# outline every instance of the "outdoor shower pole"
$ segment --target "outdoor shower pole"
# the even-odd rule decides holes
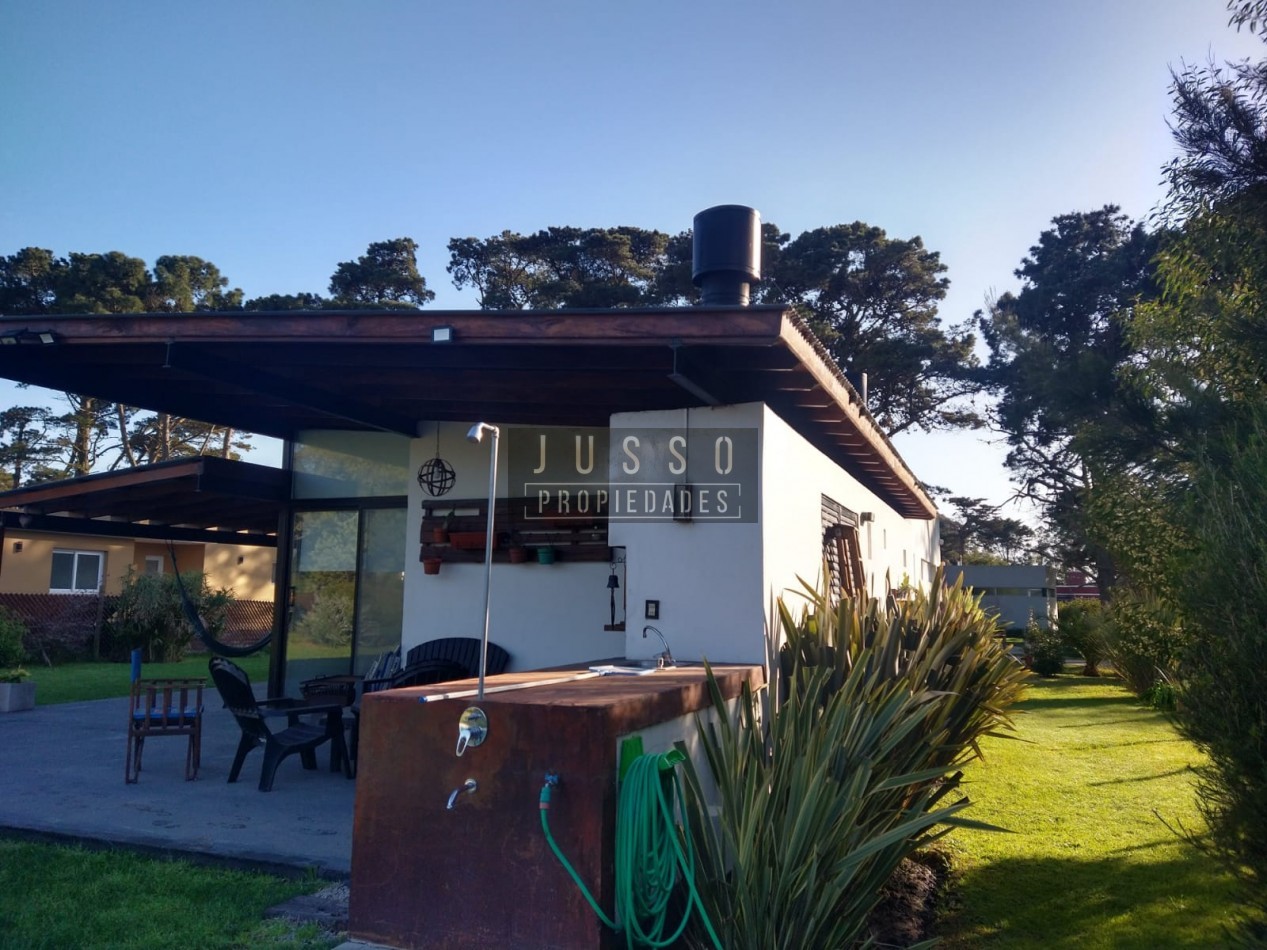
[[[477,443],[481,442],[485,431],[491,435],[488,501],[485,547],[484,607],[483,630],[478,686],[478,700],[482,701],[484,696],[490,616],[492,558],[498,452],[499,428],[483,422],[474,425],[468,433],[468,440]]]

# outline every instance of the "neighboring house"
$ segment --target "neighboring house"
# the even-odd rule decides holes
[[[231,589],[238,600],[273,600],[277,524],[283,510],[288,481],[283,473],[263,466],[201,457],[33,485],[0,493],[0,594],[118,594],[128,572],[169,574],[173,569],[204,572],[213,587]]]
[[[1059,602],[1079,600],[1100,600],[1100,591],[1098,585],[1083,571],[1070,570],[1066,576],[1066,583],[1056,586],[1056,597]]]
[[[982,607],[997,615],[1002,626],[1010,632],[1023,633],[1032,617],[1043,628],[1049,628],[1057,620],[1057,606],[1055,574],[1052,568],[1046,565],[946,565],[946,583],[953,583],[962,577],[964,585],[980,595]]]
[[[164,543],[135,539],[105,538],[93,535],[13,530],[4,530],[4,552],[0,564],[0,593],[90,594],[99,592],[109,595],[119,593],[128,572],[163,574],[172,572],[172,553]],[[272,601],[275,549],[252,546],[184,542],[174,547],[179,570],[204,572],[211,587],[231,589],[238,599]]]
[[[532,669],[593,658],[650,656],[661,648],[642,629],[656,625],[679,658],[763,663],[774,598],[817,579],[827,558],[833,590],[883,592],[887,579],[927,585],[939,560],[936,508],[819,342],[790,307],[746,305],[749,274],[719,271],[704,274],[707,307],[615,310],[131,314],[0,317],[0,328],[24,343],[0,348],[0,376],[200,419],[286,440],[288,489],[278,536],[278,625],[270,689],[278,692],[319,671],[364,671],[383,650],[445,636],[480,636],[484,622],[484,574],[481,542],[433,542],[432,530],[453,519],[466,535],[481,531],[487,512],[490,441],[468,442],[468,429],[480,421],[500,427],[489,635],[512,654],[512,669]],[[512,563],[509,547],[551,548],[554,563]]]

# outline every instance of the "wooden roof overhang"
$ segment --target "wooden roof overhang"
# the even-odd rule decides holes
[[[198,457],[38,484],[0,493],[0,523],[4,528],[108,536],[275,546],[279,517],[289,497],[289,479],[286,472],[272,467],[211,457]]]
[[[415,436],[421,420],[460,421],[490,419],[509,424],[606,426],[612,413],[763,401],[807,439],[907,517],[931,519],[937,511],[905,464],[862,406],[860,398],[804,324],[788,308],[761,306],[547,311],[298,311],[0,317],[0,377],[208,421],[288,440],[304,429],[380,430]],[[433,329],[451,327],[452,342],[432,342]]]

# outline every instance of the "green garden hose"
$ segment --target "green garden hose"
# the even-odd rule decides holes
[[[674,818],[674,795],[682,795],[675,765],[683,759],[681,753],[673,752],[660,755],[641,755],[630,763],[620,790],[616,827],[616,854],[615,873],[616,905],[614,922],[604,913],[554,840],[549,827],[548,816],[552,789],[558,783],[558,775],[548,774],[540,795],[541,822],[548,844],[601,921],[614,931],[624,931],[628,947],[669,947],[683,934],[693,908],[698,912],[716,950],[723,950],[719,939],[703,907],[694,884],[695,856],[689,834],[679,834]],[[682,919],[671,933],[666,935],[669,905],[681,874],[690,896]]]

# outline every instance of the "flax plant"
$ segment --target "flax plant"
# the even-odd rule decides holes
[[[703,777],[688,766],[683,807],[700,862],[694,880],[703,905],[727,950],[853,946],[868,943],[868,918],[900,860],[959,825],[988,827],[959,815],[969,801],[958,794],[959,767],[978,754],[977,739],[1009,730],[1007,709],[1019,696],[1026,673],[1007,653],[994,625],[961,587],[945,588],[939,572],[930,593],[907,592],[903,598],[845,600],[833,608],[826,593],[806,586],[806,602],[798,617],[782,599],[776,605],[781,645],[771,644],[772,689],[744,690],[733,707],[727,705],[709,674],[716,721],[697,723],[707,774],[717,788],[716,800],[707,799]],[[712,945],[701,931],[692,935],[695,947]]]

